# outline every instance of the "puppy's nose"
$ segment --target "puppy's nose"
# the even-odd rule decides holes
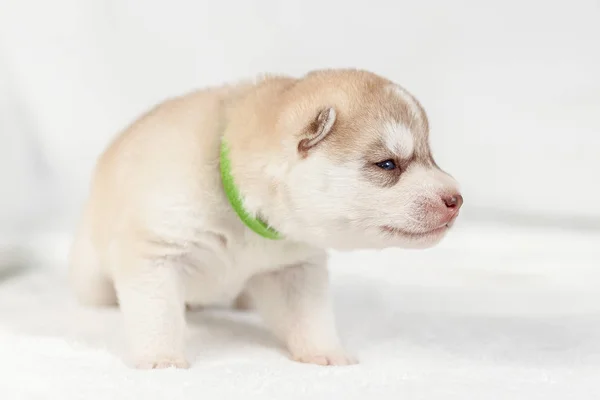
[[[463,203],[463,199],[462,195],[458,194],[457,194],[449,196],[445,196],[442,198],[446,206],[451,209],[455,209],[457,211],[459,210]]]

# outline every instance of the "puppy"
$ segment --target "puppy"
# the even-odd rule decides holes
[[[134,365],[139,368],[188,367],[185,351],[185,306],[233,302],[256,309],[272,332],[285,344],[293,360],[324,365],[347,365],[357,361],[344,350],[336,331],[329,295],[326,248],[341,249],[401,247],[426,248],[441,240],[457,216],[463,201],[455,180],[437,167],[428,144],[428,118],[418,101],[402,87],[370,72],[355,70],[321,70],[302,77],[266,76],[256,82],[206,89],[173,99],[154,108],[119,135],[98,160],[90,193],[72,249],[69,274],[78,300],[91,305],[119,304],[125,319]]]

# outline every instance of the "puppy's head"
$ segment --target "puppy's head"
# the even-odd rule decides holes
[[[270,167],[278,170],[274,185],[277,189],[279,212],[278,221],[287,236],[326,247],[339,248],[429,247],[441,240],[455,220],[463,202],[456,181],[437,166],[430,151],[427,116],[418,101],[399,85],[368,72],[331,70],[312,73],[290,86],[282,95],[280,110],[275,126],[281,140],[283,158],[278,158],[277,164]]]

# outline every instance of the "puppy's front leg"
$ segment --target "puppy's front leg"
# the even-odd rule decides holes
[[[185,319],[184,289],[180,270],[174,262],[169,260],[151,260],[135,257],[129,257],[121,260],[122,264],[119,269],[115,281],[119,304],[125,320],[125,324],[134,361],[136,368],[145,369],[174,367],[185,368],[189,366],[184,353],[186,324]]]
[[[287,267],[279,271],[266,273],[254,277],[248,282],[247,291],[253,305],[262,316],[267,324],[273,331],[287,346],[293,359],[297,361],[322,365],[349,365],[357,362],[354,358],[346,353],[341,344],[338,336],[329,294],[328,274],[325,257],[313,262]]]

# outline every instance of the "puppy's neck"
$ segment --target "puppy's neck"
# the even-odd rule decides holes
[[[253,218],[260,220],[285,237],[285,213],[283,205],[284,199],[281,183],[289,167],[289,160],[285,160],[282,150],[282,140],[275,128],[282,105],[282,93],[294,83],[295,79],[277,77],[266,78],[251,87],[234,94],[226,106],[225,120],[222,140],[226,143],[228,150],[229,172],[238,192],[244,212]]]
[[[220,172],[223,189],[228,200],[234,211],[246,226],[259,235],[267,239],[276,240],[282,239],[281,234],[261,218],[261,216],[250,212],[246,209],[244,198],[241,193],[231,172],[231,164],[229,154],[229,146],[225,139],[222,139],[220,153]]]

